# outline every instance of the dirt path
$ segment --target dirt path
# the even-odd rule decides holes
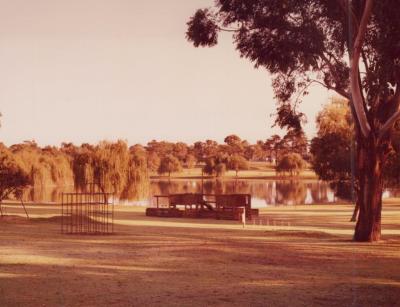
[[[21,217],[7,217],[0,219],[0,306],[246,306],[396,306],[400,300],[400,206],[394,203],[385,206],[384,219],[384,242],[372,244],[357,244],[350,241],[353,224],[348,222],[351,211],[351,206],[316,206],[269,209],[263,213],[262,225],[249,225],[244,229],[234,222],[206,220],[148,218],[143,215],[143,209],[118,207],[116,214],[116,234],[108,236],[89,236],[61,235],[59,226],[58,209],[50,206],[29,206],[28,210],[34,218],[28,221]],[[18,207],[6,207],[8,214],[21,213]]]

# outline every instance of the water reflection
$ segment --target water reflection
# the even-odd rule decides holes
[[[344,202],[335,197],[334,193],[327,183],[316,180],[213,180],[206,180],[202,181],[197,179],[190,180],[186,179],[175,179],[170,181],[166,180],[152,180],[151,182],[149,195],[143,199],[139,200],[135,200],[127,193],[115,198],[115,202],[122,204],[149,205],[153,200],[152,196],[179,193],[202,193],[206,194],[233,193],[244,193],[252,195],[252,203],[253,207],[261,207],[281,205],[294,205],[307,204]],[[61,201],[61,192],[74,192],[73,186],[62,188],[50,188],[32,189],[25,192],[24,197],[25,201],[42,202],[52,202],[57,203]],[[391,189],[385,191],[384,198],[396,196],[400,196],[399,189]]]
[[[283,180],[277,181],[273,180],[269,181],[263,180],[207,180],[202,183],[201,180],[173,180],[169,182],[161,180],[154,180],[151,184],[152,195],[162,194],[183,193],[202,193],[206,194],[223,193],[244,193],[252,195],[252,203],[254,207],[263,207],[273,205],[295,205],[317,203],[337,202],[332,191],[327,183],[316,181],[318,180]]]

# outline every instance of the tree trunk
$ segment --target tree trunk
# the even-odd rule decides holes
[[[378,241],[381,236],[381,218],[382,200],[383,184],[382,167],[384,160],[384,155],[381,149],[382,147],[377,143],[376,138],[373,136],[364,141],[359,142],[357,167],[359,186],[358,194],[359,214],[354,235],[354,240],[362,242],[369,241]]]
[[[350,220],[350,222],[356,222],[357,220],[357,218],[360,206],[359,201],[357,200],[354,208],[352,216]]]

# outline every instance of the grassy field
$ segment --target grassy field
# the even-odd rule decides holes
[[[354,224],[348,222],[353,208],[348,205],[320,205],[270,208],[262,210],[260,218],[247,224],[245,228],[233,221],[153,218],[144,216],[144,208],[116,206],[115,225],[116,234],[105,236],[60,235],[59,207],[47,205],[28,205],[31,220],[24,219],[20,208],[16,205],[9,205],[5,208],[8,215],[0,219],[0,306],[396,306],[400,300],[400,206],[398,200],[389,200],[384,204],[383,219],[383,241],[369,245],[351,242]]]
[[[238,176],[239,179],[285,179],[285,178],[289,179],[292,177],[278,175],[275,171],[274,165],[270,163],[262,162],[250,162],[249,170],[245,170],[239,171]],[[199,165],[194,168],[184,168],[181,172],[171,173],[171,178],[201,178],[202,174],[202,169]],[[300,179],[316,179],[318,178],[314,172],[310,168],[306,168],[306,169],[300,172],[299,176],[294,177]],[[227,171],[223,177],[226,178],[236,178],[236,171]],[[161,176],[156,173],[152,173],[151,176],[153,178],[168,178],[168,176]]]

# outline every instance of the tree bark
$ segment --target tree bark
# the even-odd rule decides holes
[[[365,242],[378,241],[381,236],[381,220],[382,198],[383,187],[382,164],[383,166],[385,156],[382,151],[379,143],[372,133],[368,139],[358,142],[359,149],[359,155],[357,163],[358,178],[360,186],[358,192],[359,214],[355,230],[354,237],[354,241]]]

